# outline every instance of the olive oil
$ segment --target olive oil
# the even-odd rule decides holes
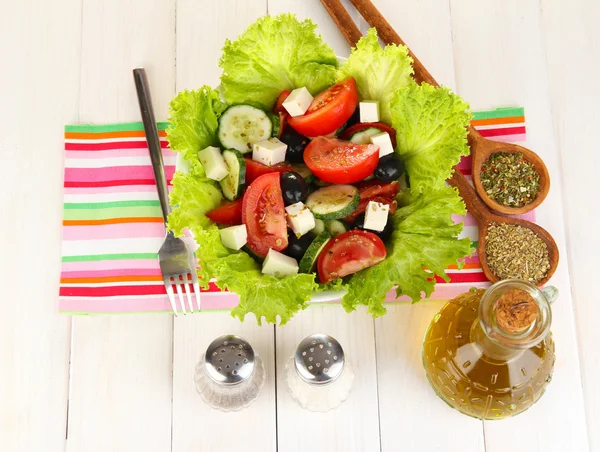
[[[504,281],[492,286],[490,295],[496,299],[511,288],[506,285],[515,284],[527,285],[532,294],[539,295],[540,314],[533,325],[529,325],[524,333],[512,335],[500,330],[495,322],[494,300],[482,300],[485,290],[473,290],[449,302],[434,317],[425,335],[423,350],[423,361],[427,376],[436,393],[450,406],[467,415],[482,419],[500,419],[521,413],[533,405],[543,394],[552,377],[555,358],[555,347],[549,331],[550,316],[549,305],[543,293],[529,283]]]

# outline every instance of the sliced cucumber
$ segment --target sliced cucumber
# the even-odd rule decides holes
[[[278,114],[271,113],[267,113],[268,116],[271,121],[272,125],[272,129],[271,136],[272,137],[280,138],[281,134],[281,122],[280,118]]]
[[[326,228],[329,233],[332,237],[335,237],[345,232],[348,230],[345,224],[342,222],[338,220],[331,220],[333,221],[328,221],[326,224]]]
[[[313,174],[305,164],[297,163],[299,164],[293,164],[292,163],[293,171],[296,172],[301,175],[307,184],[311,184],[315,179],[315,177]]]
[[[359,192],[357,188],[351,185],[331,185],[333,186],[323,187],[309,195],[305,203],[313,213],[315,217],[324,220],[337,220],[345,217],[354,211],[358,205],[360,200]]]
[[[330,235],[327,231],[323,231],[317,236],[309,246],[306,251],[299,264],[299,273],[312,273],[315,269],[318,256],[325,246],[331,239]]]
[[[320,234],[324,231],[326,226],[324,221],[320,219],[315,219],[315,227],[309,232],[311,232],[315,235],[319,235]]]
[[[224,195],[228,200],[233,201],[239,197],[243,190],[245,181],[246,165],[243,155],[235,149],[230,149],[223,151],[222,155],[228,168],[228,173],[226,177],[219,182]]]
[[[379,128],[371,127],[360,131],[356,133],[351,136],[350,141],[357,144],[369,144],[371,137],[383,133]]]
[[[272,123],[267,114],[263,111],[255,107],[248,105],[235,105],[228,108],[221,116],[219,120],[218,136],[223,148],[230,149],[235,149],[244,154],[252,152],[252,144],[269,139],[272,133]]]

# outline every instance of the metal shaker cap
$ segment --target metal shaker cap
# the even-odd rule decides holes
[[[298,346],[294,357],[295,369],[301,379],[310,384],[327,384],[337,379],[343,372],[345,360],[343,349],[337,340],[332,337],[325,334],[314,334],[305,338]]]
[[[255,360],[255,355],[253,350],[249,343],[244,339],[238,336],[232,335],[225,335],[214,340],[207,348],[205,358],[205,363],[206,371],[209,377],[218,384],[231,385],[240,383],[252,376],[254,370]]]

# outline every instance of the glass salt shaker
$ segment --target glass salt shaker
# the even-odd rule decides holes
[[[294,354],[286,363],[284,374],[284,378],[287,389],[291,396],[300,406],[311,411],[324,412],[335,408],[347,399],[351,391],[354,379],[354,375],[342,348],[338,341],[332,337],[324,334],[315,334],[305,338],[298,346]]]
[[[225,335],[214,340],[208,347],[205,353],[196,366],[195,377],[196,389],[207,404],[216,409],[223,411],[236,411],[248,406],[257,398],[265,380],[265,372],[261,358],[256,354],[248,342],[239,336]]]

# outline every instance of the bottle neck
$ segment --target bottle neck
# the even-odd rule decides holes
[[[479,349],[483,355],[494,360],[504,362],[509,361],[521,355],[525,350],[512,347],[506,347],[489,337],[484,330],[480,321],[476,320],[473,324],[471,330],[471,340]]]

